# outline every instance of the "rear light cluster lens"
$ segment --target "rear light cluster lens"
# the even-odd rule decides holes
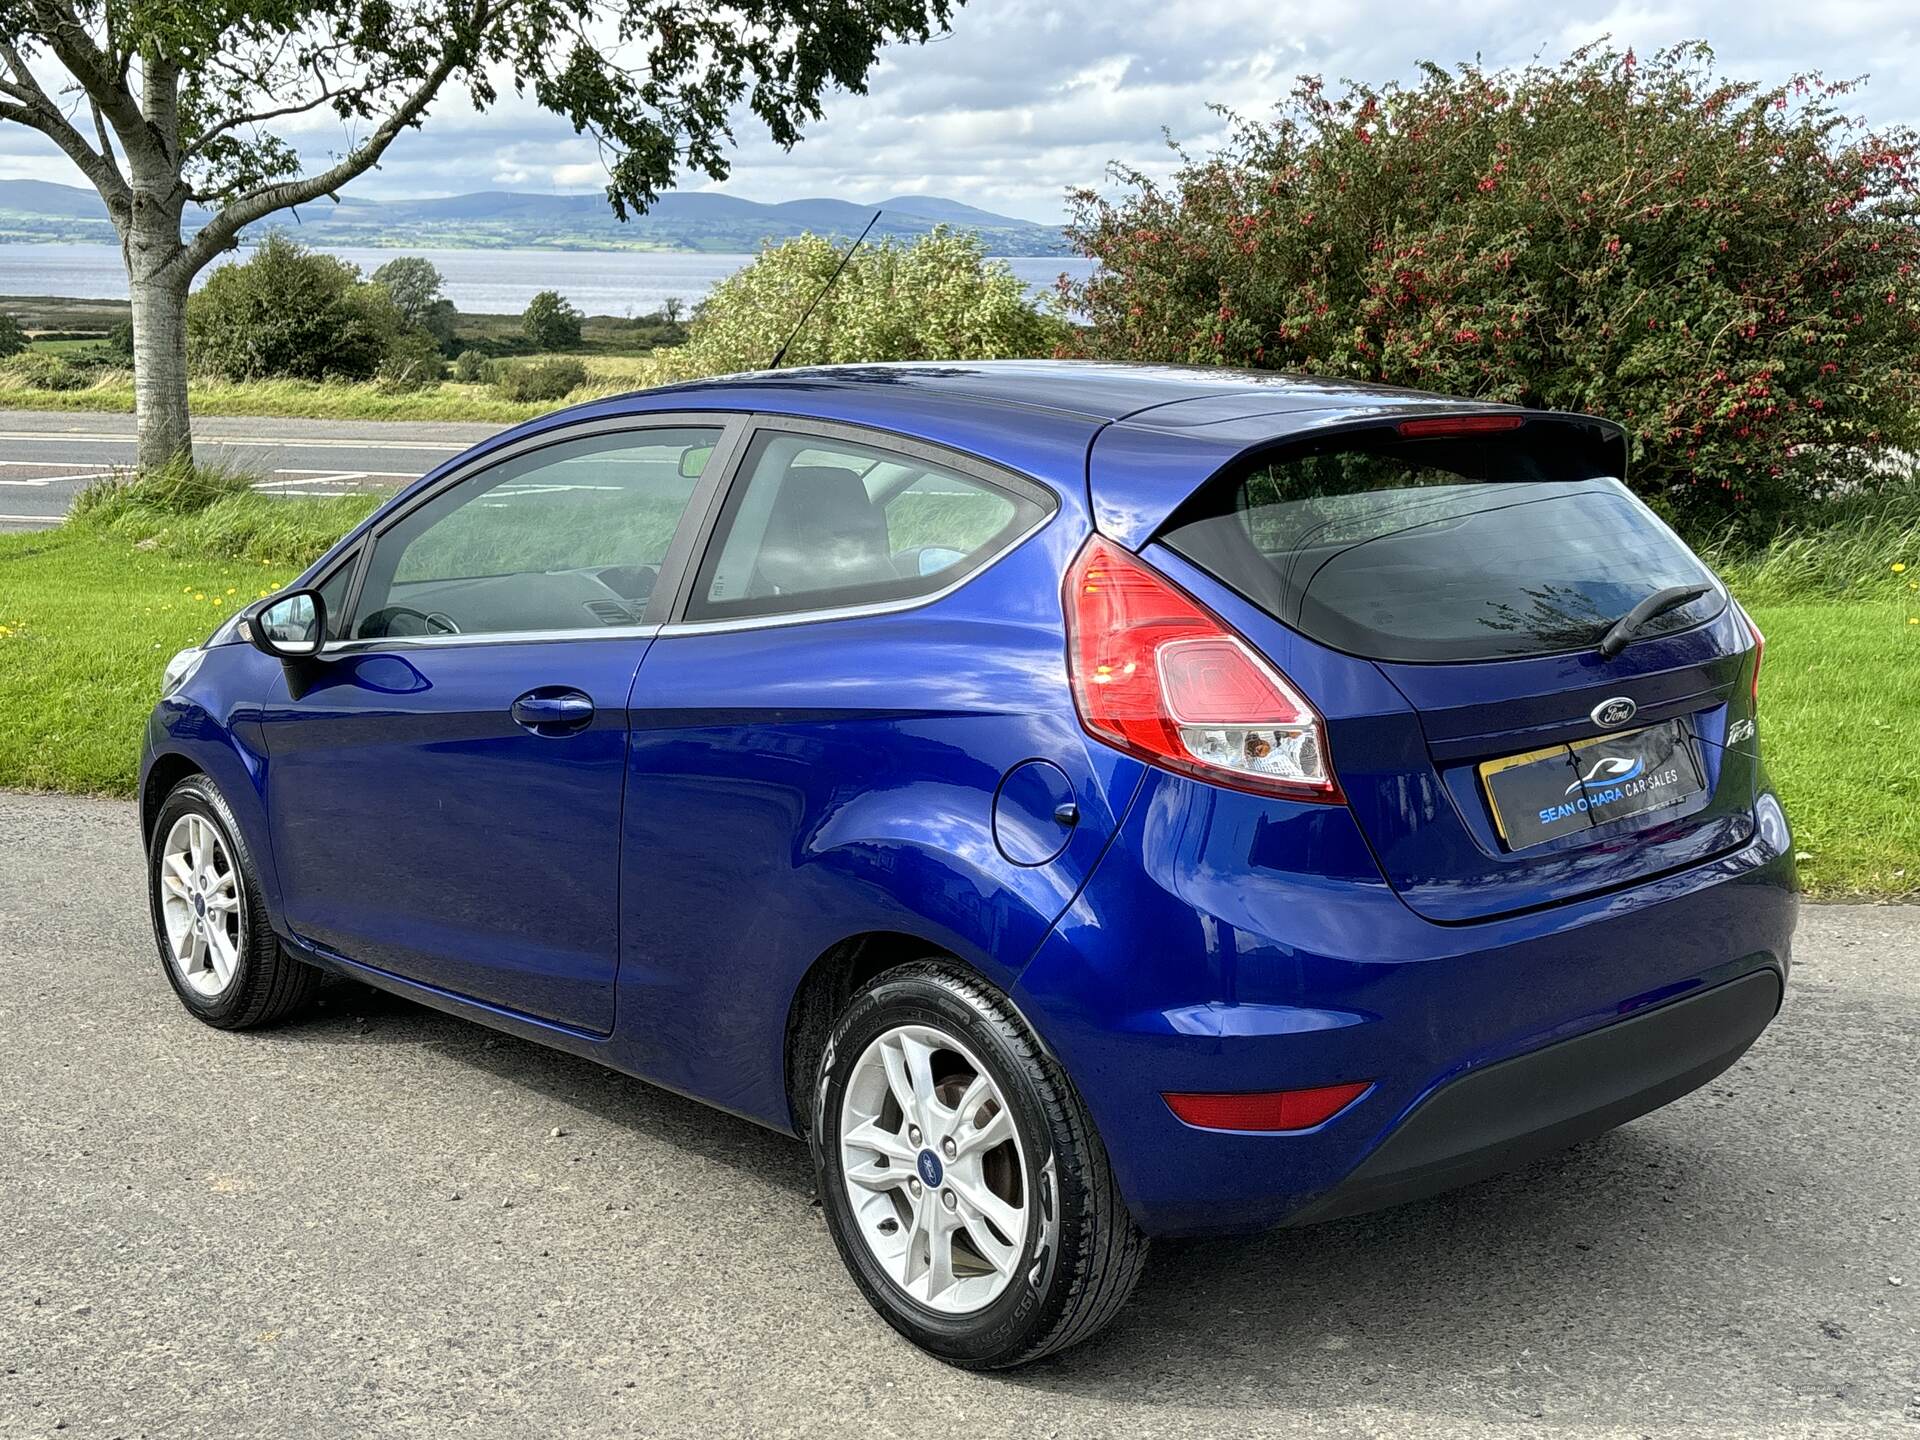
[[[1341,1111],[1367,1090],[1372,1082],[1361,1081],[1306,1089],[1265,1092],[1227,1093],[1165,1093],[1162,1098],[1180,1121],[1204,1129],[1267,1133],[1304,1130],[1317,1126]]]
[[[1751,678],[1751,699],[1753,710],[1757,715],[1758,695],[1761,671],[1765,653],[1765,639],[1757,626],[1742,608],[1740,613],[1754,641],[1754,649]]]
[[[1308,800],[1337,802],[1342,798],[1330,768],[1322,719],[1286,678],[1209,610],[1119,546],[1096,535],[1084,546],[1067,576],[1066,609],[1073,694],[1083,724],[1092,735],[1134,755],[1220,783]]]
[[[1489,415],[1445,416],[1400,421],[1395,427],[1398,434],[1404,438],[1428,438],[1504,432],[1521,428],[1526,422],[1525,416],[1493,414]]]

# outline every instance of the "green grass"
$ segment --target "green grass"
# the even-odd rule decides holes
[[[1902,586],[1886,596],[1852,600],[1749,602],[1749,610],[1768,639],[1761,694],[1759,734],[1763,755],[1794,827],[1803,878],[1810,893],[1826,898],[1920,896],[1920,743],[1915,742],[1915,719],[1920,713],[1920,595]]]
[[[590,381],[559,402],[519,403],[500,399],[488,385],[448,381],[414,392],[391,391],[371,383],[332,383],[286,380],[237,382],[195,381],[190,387],[190,408],[197,415],[514,423],[594,398],[626,392],[654,383],[655,363],[645,357],[581,354],[569,356],[585,364]],[[108,371],[83,388],[65,391],[44,390],[18,383],[18,377],[0,372],[0,409],[133,413],[134,395],[130,372]],[[511,361],[519,365],[541,356]]]
[[[0,536],[0,703],[9,708],[9,723],[0,727],[0,786],[130,795],[145,718],[157,697],[159,670],[174,651],[203,639],[233,609],[291,579],[298,567],[238,559],[190,559],[157,549],[143,551],[119,538],[67,527],[49,533]]]
[[[208,466],[171,466],[135,485],[118,474],[93,483],[77,497],[67,529],[130,543],[141,553],[161,552],[184,560],[235,560],[303,568],[374,508],[378,497],[362,494],[317,498],[283,498],[263,495],[251,490],[255,475]]]

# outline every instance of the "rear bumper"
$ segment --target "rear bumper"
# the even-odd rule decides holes
[[[1133,1216],[1152,1235],[1239,1233],[1355,1213],[1469,1181],[1610,1128],[1687,1093],[1735,1061],[1774,1015],[1786,982],[1797,890],[1785,824],[1765,826],[1738,852],[1633,887],[1482,923],[1441,925],[1414,914],[1385,884],[1348,811],[1255,798],[1154,772],[1098,868],[1022,973],[1013,998],[1066,1068],[1092,1113]],[[1164,1104],[1165,1092],[1292,1090],[1357,1081],[1372,1085],[1355,1103],[1313,1129],[1269,1135],[1187,1127]]]
[[[1303,1225],[1377,1210],[1499,1174],[1616,1127],[1685,1095],[1726,1070],[1750,1047],[1778,1011],[1784,993],[1779,972],[1767,966],[1711,989],[1467,1074],[1441,1087],[1424,1099],[1348,1177],[1288,1222]]]

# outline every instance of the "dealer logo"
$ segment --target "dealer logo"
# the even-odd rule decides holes
[[[1585,777],[1567,786],[1565,793],[1570,794],[1579,789],[1602,788],[1609,785],[1623,783],[1638,777],[1644,768],[1642,760],[1622,757],[1607,757],[1598,760]]]
[[[1595,706],[1590,713],[1593,723],[1603,728],[1616,728],[1630,722],[1637,713],[1637,703],[1629,697],[1620,696],[1607,699]]]

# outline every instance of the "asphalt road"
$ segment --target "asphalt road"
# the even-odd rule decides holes
[[[1920,908],[1816,908],[1806,913],[1787,1010],[1744,1061],[1702,1094],[1523,1173],[1381,1215],[1246,1240],[1161,1245],[1135,1301],[1103,1339],[1013,1376],[973,1377],[922,1358],[869,1313],[841,1271],[811,1196],[807,1158],[795,1143],[570,1057],[342,984],[311,1017],[268,1034],[224,1035],[190,1021],[163,983],[144,918],[133,813],[125,803],[0,794],[0,1371],[0,1434],[80,1436],[637,1435],[1087,1436],[1920,1435]]]
[[[262,492],[279,495],[326,495],[358,490],[384,492],[396,488],[503,427],[495,425],[428,422],[341,421],[211,417],[193,422],[197,456],[263,474]],[[0,410],[0,530],[35,529],[57,524],[83,486],[117,466],[131,466],[135,452],[132,415]]]

